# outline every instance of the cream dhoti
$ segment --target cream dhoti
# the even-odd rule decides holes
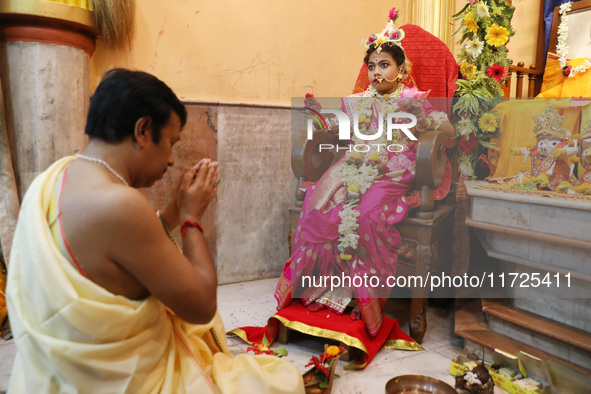
[[[73,156],[58,161],[33,182],[23,201],[12,250],[7,289],[8,310],[18,351],[8,391],[16,393],[124,392],[139,393],[267,393],[304,392],[301,374],[289,363],[273,356],[231,355],[227,349],[224,326],[218,313],[210,323],[203,325],[188,324],[169,311],[160,301],[153,297],[137,301],[114,295],[83,276],[60,251],[51,233],[47,217],[57,179]]]

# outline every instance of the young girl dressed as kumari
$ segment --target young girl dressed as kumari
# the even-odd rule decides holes
[[[413,187],[415,168],[417,141],[395,130],[391,140],[387,140],[385,129],[387,115],[392,112],[405,112],[415,116],[418,122],[411,130],[416,138],[424,130],[440,130],[452,138],[454,129],[444,112],[439,112],[425,100],[427,93],[404,85],[410,70],[401,43],[405,33],[393,26],[398,10],[392,9],[387,27],[379,34],[370,36],[366,43],[365,61],[370,85],[363,93],[350,96],[342,100],[343,110],[354,124],[353,112],[358,112],[359,133],[371,136],[383,130],[379,138],[363,140],[353,133],[351,145],[365,144],[364,149],[352,149],[330,168],[317,183],[308,189],[295,234],[293,254],[286,264],[275,292],[279,310],[288,307],[296,296],[311,312],[327,308],[339,314],[343,313],[354,297],[357,305],[351,313],[351,319],[364,321],[368,334],[372,337],[377,336],[383,321],[382,310],[390,290],[386,284],[386,278],[395,275],[401,237],[395,226],[407,217],[411,205],[405,196]],[[380,281],[377,287],[375,281],[352,281],[351,285],[331,289],[330,282],[324,287],[300,288],[303,276],[315,278],[329,275],[366,278],[377,277]],[[315,99],[308,97],[306,106],[316,105]],[[383,116],[381,125],[377,115]]]

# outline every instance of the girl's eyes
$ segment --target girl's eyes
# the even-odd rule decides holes
[[[390,65],[389,64],[384,62],[380,64],[381,68],[386,68]],[[372,64],[367,66],[370,71],[374,70],[375,66]]]

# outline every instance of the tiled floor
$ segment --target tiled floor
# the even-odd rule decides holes
[[[336,373],[341,377],[335,380],[332,393],[383,393],[388,380],[396,376],[410,374],[427,375],[441,380],[453,386],[453,377],[448,373],[450,362],[461,350],[461,340],[453,334],[453,304],[445,305],[429,305],[428,312],[428,328],[423,343],[424,351],[402,351],[382,349],[368,367],[361,371],[346,371],[342,368],[348,363],[340,360]],[[265,325],[267,320],[275,311],[275,302],[273,295],[276,279],[268,279],[220,286],[218,290],[218,307],[228,330],[241,326],[256,326]],[[293,342],[285,346],[289,353],[286,359],[302,372],[310,357],[321,353],[324,342],[320,339],[296,336]],[[11,368],[14,358],[15,348],[13,343],[0,340],[0,393],[7,388]],[[390,316],[398,318],[402,329],[408,332],[408,306],[405,302],[400,301],[387,304],[387,312]],[[230,349],[234,354],[245,352],[247,345],[238,338],[229,336],[228,341]],[[503,390],[495,388],[495,393],[507,393]]]
[[[384,393],[387,381],[396,376],[410,374],[428,375],[454,386],[454,379],[449,373],[450,360],[456,357],[461,350],[462,340],[453,333],[453,303],[439,303],[439,306],[430,305],[428,309],[428,328],[422,345],[426,351],[403,351],[382,349],[367,368],[361,371],[346,371],[342,368],[348,363],[340,360],[336,373],[341,377],[334,381],[333,393]],[[268,279],[221,286],[218,292],[218,307],[228,331],[239,326],[256,326],[265,325],[267,320],[275,311],[275,302],[273,295],[276,279]],[[310,357],[321,353],[324,342],[320,339],[299,337],[285,347],[289,353],[286,359],[302,372]],[[408,333],[408,309],[402,300],[387,304],[387,313],[399,319],[402,329]],[[230,350],[235,354],[246,351],[247,345],[238,338],[228,337]],[[506,393],[506,391],[495,387],[495,393]]]

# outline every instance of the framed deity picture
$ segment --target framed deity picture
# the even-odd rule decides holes
[[[568,17],[568,38],[567,42],[568,48],[568,58],[573,59],[587,57],[591,57],[591,0],[582,0],[571,4],[571,10],[567,13]],[[558,29],[561,20],[559,12],[560,6],[556,7],[555,6],[548,50],[550,52],[556,53],[556,49],[558,38]]]

